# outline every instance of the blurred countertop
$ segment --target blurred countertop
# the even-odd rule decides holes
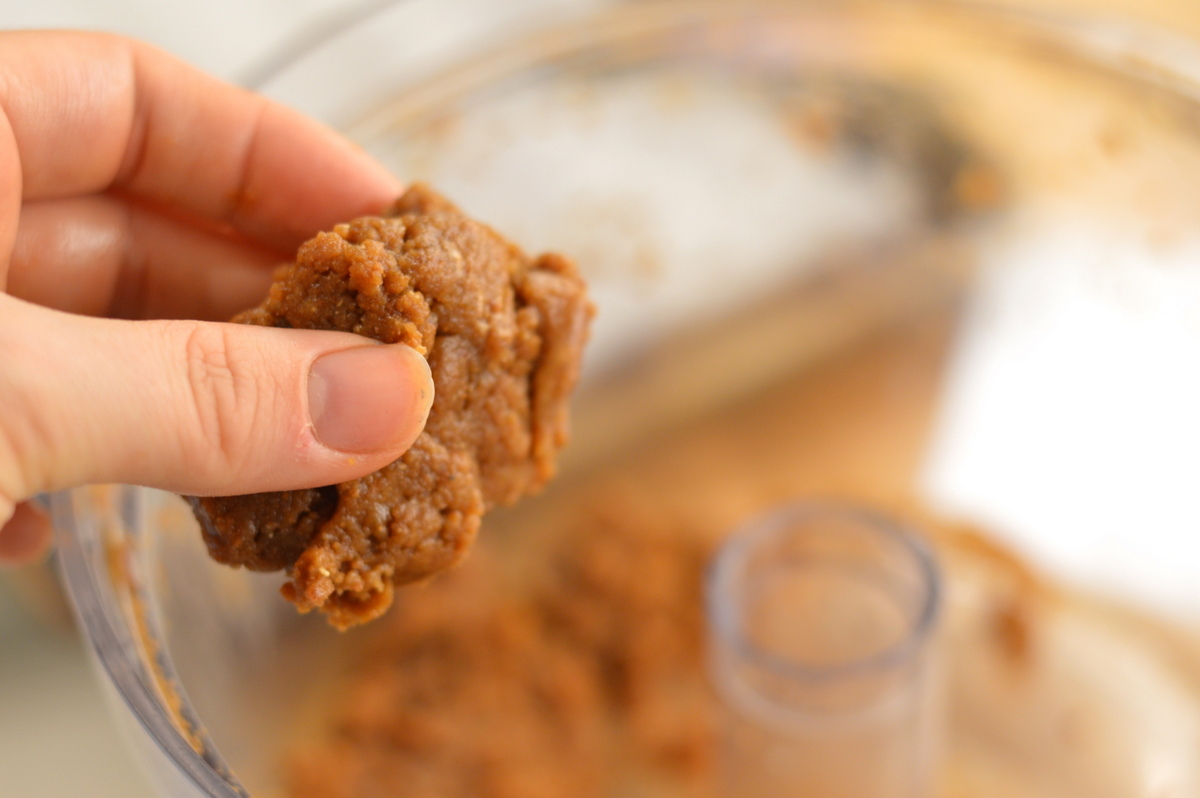
[[[45,623],[26,610],[13,588],[13,574],[0,577],[0,781],[2,794],[30,798],[57,798],[61,796],[87,796],[93,798],[149,798],[152,794],[110,720],[108,709],[83,644],[72,629]]]

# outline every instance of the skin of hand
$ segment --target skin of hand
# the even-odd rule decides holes
[[[48,548],[51,528],[43,510],[27,501],[36,494],[94,482],[124,482],[197,495],[239,494],[333,484],[366,475],[397,458],[422,431],[434,390],[425,358],[401,345],[385,346],[351,334],[262,328],[219,322],[261,300],[276,264],[291,259],[301,241],[344,220],[382,211],[402,189],[386,170],[347,141],[289,109],[212,78],[143,43],[98,33],[0,32],[0,563],[28,562]]]

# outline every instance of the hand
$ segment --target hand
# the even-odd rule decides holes
[[[421,431],[434,391],[424,359],[404,346],[384,346],[347,333],[280,330],[213,322],[259,302],[269,284],[271,267],[292,257],[302,240],[343,220],[382,210],[401,190],[384,169],[347,141],[284,107],[213,79],[144,44],[106,35],[67,33],[1,33],[0,38],[0,439],[0,563],[30,560],[49,546],[49,523],[41,510],[25,501],[36,494],[91,482],[126,482],[193,494],[235,494],[325,485],[360,477],[399,457]]]

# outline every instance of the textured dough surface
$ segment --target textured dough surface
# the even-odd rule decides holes
[[[575,384],[592,311],[584,283],[569,260],[551,253],[532,259],[485,225],[473,221],[436,193],[418,184],[401,196],[387,217],[365,217],[320,234],[300,247],[295,263],[283,267],[263,304],[234,318],[236,322],[276,327],[349,331],[384,342],[408,344],[427,357],[437,391],[425,430],[402,458],[361,479],[318,489],[228,497],[190,498],[211,554],[218,561],[262,571],[286,569],[290,578],[282,592],[302,610],[321,609],[335,626],[346,627],[377,617],[391,604],[394,586],[425,577],[459,562],[475,537],[483,513],[539,489],[553,474],[556,454],[566,440],[568,398]]]

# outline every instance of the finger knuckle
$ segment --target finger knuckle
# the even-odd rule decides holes
[[[7,522],[13,518],[15,512],[16,504],[15,500],[10,497],[7,492],[0,488],[0,527],[3,527]]]
[[[37,387],[44,382],[46,372],[41,354],[29,337],[15,334],[23,329],[18,323],[0,332],[0,350],[3,354],[3,367],[0,371],[0,515],[5,506],[47,484],[55,452],[60,451],[63,435],[59,424],[55,424],[51,403],[39,400]]]
[[[204,453],[222,467],[236,469],[246,456],[249,425],[257,414],[258,392],[253,370],[228,328],[224,325],[190,324],[183,335],[188,393]]]

